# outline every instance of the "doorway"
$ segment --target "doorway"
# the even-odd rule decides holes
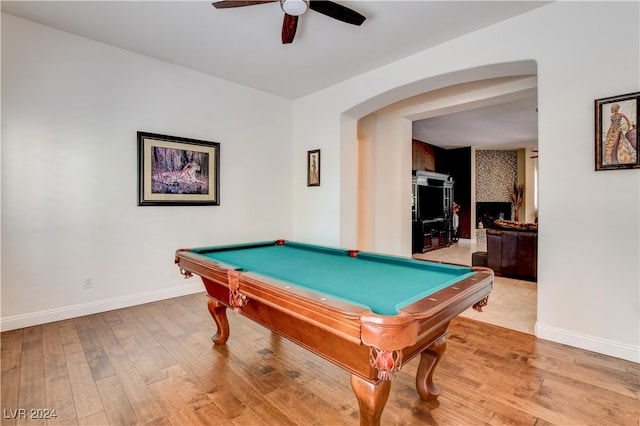
[[[512,102],[535,102],[537,95],[537,79],[535,73],[525,74],[479,80],[443,87],[390,104],[361,117],[358,121],[358,227],[357,241],[360,249],[405,255],[411,255],[411,173],[413,165],[410,141],[415,140],[414,123],[432,119],[447,122],[443,117],[452,116],[458,121],[472,121],[459,114],[480,113],[489,109],[502,108]],[[469,238],[449,248],[432,252],[427,258],[431,260],[470,264],[472,252],[481,249],[476,239],[475,182],[473,178],[469,184],[469,218],[467,227]],[[515,315],[533,317],[530,323],[535,324],[536,303],[535,283],[526,282],[520,283],[509,282],[508,286],[517,289],[519,294],[498,296],[505,300],[511,300],[511,312],[503,312],[504,316],[514,319],[512,327],[502,322],[501,326],[533,333],[533,328],[524,330],[515,322]],[[471,176],[475,176],[475,153],[481,143],[472,141],[473,145],[468,145],[471,158]],[[497,315],[486,315],[475,319],[487,321]],[[437,147],[448,150],[459,148],[454,146]],[[529,314],[525,314],[521,306],[526,305]],[[508,279],[497,278],[496,284]],[[463,256],[465,261],[460,261],[459,256]],[[531,108],[535,114],[535,105]],[[487,148],[496,148],[487,144]]]

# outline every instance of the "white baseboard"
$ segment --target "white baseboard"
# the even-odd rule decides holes
[[[196,293],[205,291],[201,282],[194,282],[189,284],[175,287],[127,296],[58,308],[54,309],[13,316],[0,319],[0,331],[6,331],[68,319],[123,308]]]
[[[535,326],[535,333],[536,337],[547,340],[603,354],[635,362],[640,364],[640,347],[619,342],[588,335],[583,335],[570,330],[566,330],[537,323]]]

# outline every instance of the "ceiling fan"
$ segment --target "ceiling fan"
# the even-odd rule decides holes
[[[359,13],[351,9],[331,1],[321,0],[256,0],[252,1],[234,0],[222,0],[211,4],[216,8],[221,9],[249,6],[266,3],[279,2],[281,8],[285,13],[282,29],[282,43],[287,44],[292,43],[296,33],[298,17],[310,9],[343,22],[359,26],[367,19]]]

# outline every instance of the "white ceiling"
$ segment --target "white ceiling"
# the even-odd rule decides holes
[[[280,38],[283,14],[277,2],[230,9],[216,9],[207,1],[2,1],[2,12],[188,68],[290,99],[296,99],[404,57],[547,4],[540,1],[346,1],[338,2],[366,16],[367,20],[359,27],[343,23],[314,11],[309,11],[300,17],[296,37],[291,45],[282,45]],[[439,129],[441,125],[452,128],[447,119],[470,126],[481,115],[483,128],[503,129],[491,138],[498,145],[501,135],[532,132],[532,122],[526,122],[525,112],[532,107],[521,103],[501,108],[496,105],[488,110],[470,112],[460,117],[424,119],[430,143],[447,145],[446,136]],[[458,127],[466,135],[478,135],[478,130]],[[488,126],[488,121],[499,117],[504,121]],[[505,131],[515,123],[521,126],[519,130]],[[463,136],[456,136],[457,143],[463,140]],[[421,135],[424,126],[418,126]]]
[[[472,146],[481,147],[485,149],[507,149],[530,148],[535,149],[537,145],[537,97],[528,97],[523,99],[434,117],[413,122],[413,138],[437,146],[448,148],[455,148]]]

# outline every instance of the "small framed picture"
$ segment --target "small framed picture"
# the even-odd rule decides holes
[[[611,97],[595,100],[595,171],[621,169],[640,168],[637,126],[640,112],[638,105],[640,98],[640,92],[630,94]]]
[[[307,151],[307,186],[320,186],[320,150],[319,149],[315,150]]]
[[[142,132],[138,132],[138,206],[210,205],[220,205],[220,200],[219,190],[220,186],[220,143]]]

